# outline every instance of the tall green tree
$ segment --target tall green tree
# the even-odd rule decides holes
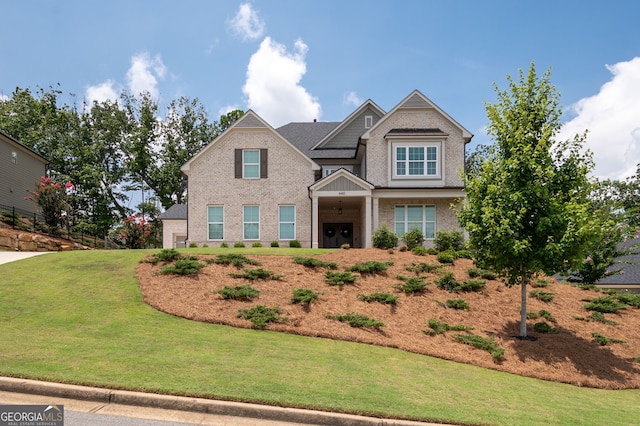
[[[482,162],[477,174],[467,174],[465,178],[467,201],[458,213],[459,220],[469,234],[469,242],[480,266],[496,271],[508,286],[521,285],[520,338],[527,338],[526,315],[527,287],[540,273],[553,274],[575,265],[583,259],[585,248],[591,239],[600,234],[598,224],[591,220],[588,196],[590,189],[588,174],[593,166],[590,155],[581,149],[587,134],[576,135],[573,140],[557,142],[554,138],[561,126],[560,119],[559,95],[550,82],[550,70],[538,77],[533,62],[526,75],[521,69],[519,82],[507,76],[509,88],[503,91],[496,84],[497,102],[485,104],[489,120],[488,132],[496,142],[495,152]]]

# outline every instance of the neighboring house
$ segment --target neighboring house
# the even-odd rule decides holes
[[[599,288],[608,289],[627,290],[633,293],[640,293],[640,231],[638,231],[634,238],[627,239],[619,245],[618,249],[624,254],[614,260],[614,263],[609,270],[617,272],[599,280],[596,284]]]
[[[163,248],[186,248],[187,230],[187,205],[183,204],[175,204],[166,211],[159,215],[158,219],[162,221],[163,237]]]
[[[230,245],[240,241],[249,246],[256,242],[266,246],[276,240],[282,246],[295,239],[304,247],[339,247],[345,243],[353,247],[372,247],[372,235],[383,223],[400,235],[412,228],[421,228],[429,244],[439,230],[460,229],[456,217],[450,206],[464,197],[462,173],[465,160],[465,146],[474,136],[420,92],[415,90],[389,112],[384,111],[369,99],[342,122],[319,122],[291,123],[275,130],[251,109],[181,168],[188,177],[188,199],[187,242],[214,247],[224,242]]]
[[[40,181],[41,177],[46,175],[49,161],[4,132],[0,131],[0,208],[7,210],[14,208],[21,214],[35,213],[33,201],[28,201],[24,198],[29,195],[28,190],[33,191],[35,187]]]

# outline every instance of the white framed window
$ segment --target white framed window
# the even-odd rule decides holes
[[[248,179],[260,179],[260,150],[242,150],[242,156],[243,178]]]
[[[17,162],[17,153],[16,151],[12,151],[11,154],[11,162],[14,164],[18,163]]]
[[[260,207],[255,205],[244,205],[243,208],[243,240],[260,240]]]
[[[207,209],[208,236],[208,240],[224,240],[224,206],[208,206]]]
[[[435,178],[440,177],[440,162],[439,153],[440,143],[398,143],[393,145],[394,166],[394,170],[393,174],[395,178]]]
[[[365,129],[368,129],[372,127],[373,123],[373,116],[369,115],[365,116],[365,126],[364,124]]]
[[[339,169],[335,168],[324,168],[323,171],[323,176],[325,177],[330,175]]]
[[[396,205],[394,216],[394,229],[396,234],[400,236],[412,229],[419,229],[423,234],[426,240],[435,238],[435,231],[436,213],[435,206],[431,205]]]
[[[296,215],[296,211],[295,206],[291,206],[279,206],[279,240],[295,240],[296,238],[295,231],[296,227],[296,223],[295,219]]]

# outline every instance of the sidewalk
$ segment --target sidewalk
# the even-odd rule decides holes
[[[260,424],[269,425],[280,424],[350,426],[419,426],[436,425],[431,423],[376,418],[337,413],[225,401],[117,390],[84,386],[70,385],[7,377],[0,377],[0,392],[42,396],[79,402],[68,408],[65,402],[65,408],[77,411],[112,413],[127,413],[126,417],[153,418],[149,410],[155,410],[159,420],[168,419],[169,415],[180,417],[182,422],[199,417],[197,424],[215,425],[228,423],[218,423],[213,420],[204,418],[219,416],[226,419],[239,419],[227,424]],[[59,403],[59,401],[50,401],[46,403]],[[86,404],[91,401],[96,404]],[[181,411],[185,416],[179,416]]]
[[[45,254],[50,252],[32,252],[10,251],[0,251],[0,264],[7,263],[27,258],[34,256]]]

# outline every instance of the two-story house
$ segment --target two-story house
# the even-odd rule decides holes
[[[7,210],[11,210],[15,208],[17,212],[27,215],[34,212],[34,203],[24,198],[30,194],[26,191],[33,191],[35,186],[40,182],[41,177],[46,175],[49,161],[6,133],[0,130],[0,208]]]
[[[465,147],[473,135],[416,89],[388,113],[369,99],[341,122],[321,122],[291,123],[276,129],[251,110],[185,164],[181,169],[188,177],[188,203],[186,225],[187,242],[214,247],[224,242],[230,245],[240,241],[249,246],[256,241],[267,247],[274,240],[285,246],[289,240],[298,240],[303,247],[338,247],[346,243],[353,247],[371,247],[373,234],[383,223],[400,235],[413,228],[420,228],[428,241],[434,238],[437,230],[460,228],[450,206],[464,197],[462,173],[465,159]],[[165,247],[177,239],[165,235]]]

